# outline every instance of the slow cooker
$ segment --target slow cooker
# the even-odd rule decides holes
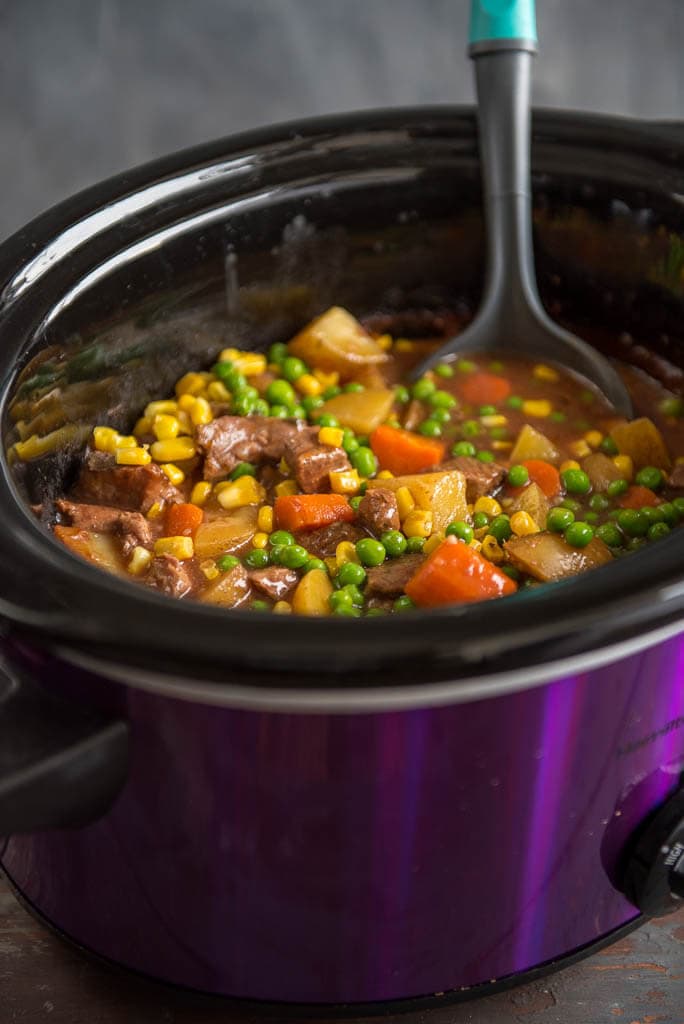
[[[225,344],[262,349],[335,302],[360,315],[391,312],[407,331],[438,310],[473,310],[482,284],[483,248],[476,127],[472,109],[444,107],[358,113],[280,126],[201,146],[113,178],[52,209],[0,246],[0,360],[2,371],[1,573],[0,848],[2,867],[27,906],[66,937],[101,958],[175,985],[240,999],[334,1006],[457,997],[484,993],[589,952],[650,916],[674,910],[684,895],[684,533],[679,532],[604,569],[501,601],[357,621],[274,617],[174,601],[95,570],[58,545],[33,511],[70,483],[94,423],[128,429],[147,400],[165,393],[185,369],[208,364]],[[684,134],[679,126],[569,113],[535,112],[533,131],[535,249],[542,296],[548,311],[607,352],[653,373],[681,392],[684,343]],[[25,435],[36,437],[28,458],[17,459],[12,444]]]

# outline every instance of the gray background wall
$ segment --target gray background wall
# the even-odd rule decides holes
[[[40,211],[99,178],[169,151],[251,126],[289,118],[363,107],[472,100],[470,65],[464,56],[469,4],[467,0],[0,0],[0,238]],[[583,108],[646,117],[684,117],[684,0],[537,0],[541,52],[535,67],[534,100],[538,105]]]

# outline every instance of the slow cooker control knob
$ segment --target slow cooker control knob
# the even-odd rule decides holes
[[[684,790],[679,790],[654,814],[636,834],[629,853],[624,875],[624,893],[647,916],[662,916],[681,908],[684,903]]]

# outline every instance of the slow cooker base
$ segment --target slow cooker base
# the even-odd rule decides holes
[[[539,980],[589,957],[626,936],[648,920],[642,914],[593,942],[580,947],[563,956],[524,971],[493,981],[462,989],[389,1001],[344,1003],[290,1003],[236,997],[193,989],[164,980],[123,965],[102,955],[83,945],[49,920],[20,890],[3,866],[3,872],[15,897],[27,912],[54,935],[98,966],[143,983],[158,991],[160,995],[172,993],[184,1004],[199,1007],[221,1006],[248,1014],[258,1012],[267,1015],[275,1013],[293,1019],[325,1015],[345,1018],[413,1012],[420,1013],[454,1004],[482,998]]]

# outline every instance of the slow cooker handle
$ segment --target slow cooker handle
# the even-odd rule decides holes
[[[60,700],[39,686],[23,669],[19,671],[3,660],[0,664],[0,836],[43,829],[81,826],[91,822],[106,812],[123,786],[127,774],[128,754],[128,727],[126,723]]]

